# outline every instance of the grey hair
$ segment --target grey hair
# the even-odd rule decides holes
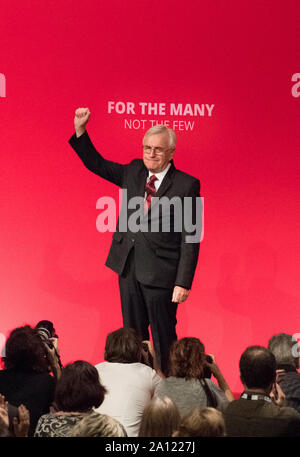
[[[181,418],[180,426],[177,431],[173,433],[173,437],[221,437],[225,436],[225,424],[223,416],[221,412],[216,409],[211,407],[201,408],[198,407],[190,411]]]
[[[163,125],[156,125],[152,127],[145,133],[144,137],[162,133],[167,133],[169,137],[169,148],[173,150],[175,150],[176,149],[177,139],[175,132],[171,129]]]
[[[94,411],[86,416],[75,425],[70,434],[71,437],[127,437],[127,433],[123,425],[113,418],[109,416],[104,414],[100,414]]]
[[[139,437],[171,437],[173,433],[178,429],[180,422],[180,414],[178,408],[170,398],[166,396],[159,397],[155,396],[149,402],[144,409],[140,425]]]
[[[297,342],[293,339],[292,335],[282,333],[274,335],[269,341],[268,348],[272,353],[275,357],[277,365],[289,365],[298,368],[299,363],[299,359],[293,356],[292,348]]]

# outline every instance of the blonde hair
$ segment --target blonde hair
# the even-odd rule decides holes
[[[208,407],[203,409],[197,408],[194,409],[184,416],[183,416],[178,429],[173,435],[173,437],[221,437],[225,436],[225,424],[222,413],[214,408]]]
[[[147,136],[149,136],[161,133],[167,133],[169,137],[169,148],[173,150],[175,150],[176,149],[177,139],[175,132],[171,129],[163,125],[156,125],[147,130],[144,136],[144,138]]]
[[[139,437],[171,437],[174,431],[177,430],[180,422],[180,415],[177,407],[169,397],[165,396],[163,397],[154,397],[145,408],[143,414],[140,427]]]
[[[127,437],[126,431],[122,424],[113,418],[107,415],[94,412],[92,412],[77,423],[72,430],[70,436],[73,437]]]

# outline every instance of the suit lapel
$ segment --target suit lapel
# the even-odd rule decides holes
[[[136,177],[136,187],[137,191],[136,195],[140,197],[140,196],[144,198],[145,194],[145,190],[146,182],[148,175],[148,171],[146,167],[143,167]]]
[[[171,166],[163,180],[158,190],[155,195],[156,197],[160,197],[164,195],[172,184],[173,182],[174,172],[176,169],[174,165],[173,161],[171,161]]]

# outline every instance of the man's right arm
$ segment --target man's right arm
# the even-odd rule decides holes
[[[69,143],[87,168],[92,172],[113,183],[123,188],[125,166],[105,159],[98,152],[90,139],[86,130],[86,125],[90,117],[90,112],[88,108],[78,108],[75,113],[74,123],[75,129],[75,134],[70,138]]]

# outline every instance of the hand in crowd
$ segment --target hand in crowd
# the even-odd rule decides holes
[[[279,369],[281,370],[276,370],[276,383],[278,383],[278,384],[284,379],[285,375],[285,373],[286,373],[284,369]]]
[[[225,379],[221,371],[216,362],[215,357],[215,356],[211,354],[207,354],[211,357],[212,361],[212,362],[205,361],[206,364],[210,369],[212,373],[215,377],[217,380],[219,386],[223,391],[230,402],[234,400],[234,396]]]
[[[273,388],[270,394],[270,398],[274,401],[273,402],[279,406],[283,406],[285,402],[285,395],[277,382],[275,382],[273,386]]]
[[[6,401],[4,396],[0,394],[0,420],[4,427],[8,429],[9,425],[8,406],[8,402]]]
[[[59,352],[58,343],[58,339],[53,337],[54,338],[50,338],[50,342],[51,342],[53,346],[52,348],[46,343],[44,343],[47,355],[47,358],[50,365],[50,368],[54,375],[57,379],[59,378],[61,374],[61,370],[58,359]]]
[[[14,433],[16,437],[27,437],[28,435],[29,428],[30,424],[30,414],[28,410],[24,405],[20,405],[18,408],[19,421],[17,417],[13,417],[13,427]]]
[[[57,354],[59,354],[58,343],[58,339],[56,338],[50,338],[49,340],[51,344],[52,342],[53,347],[52,348],[46,343],[44,343],[44,344],[46,348],[47,352],[51,359],[55,360],[57,358]]]
[[[12,424],[15,437],[27,437],[28,435],[30,424],[30,414],[28,410],[23,404],[18,407],[18,412],[19,420],[17,417],[13,417]],[[3,424],[6,429],[9,430],[9,422],[8,403],[3,395],[0,394],[0,420]]]
[[[143,344],[147,345],[147,351],[143,348],[142,351],[144,356],[147,358],[148,355],[147,352],[152,356],[153,360],[155,358],[155,354],[153,345],[151,341],[147,340],[146,340],[142,342]]]
[[[206,361],[205,363],[210,369],[213,375],[217,378],[217,376],[221,373],[220,369],[217,364],[216,361],[215,356],[212,354],[207,354],[211,357],[212,361],[213,362]]]
[[[157,360],[156,353],[155,353],[153,345],[151,341],[146,340],[141,343],[148,345],[148,350],[142,349],[142,353],[143,359],[144,359],[146,364],[150,366],[149,355],[149,353],[153,360],[153,368],[157,373],[160,377],[164,378],[165,376],[162,372],[158,365]]]

